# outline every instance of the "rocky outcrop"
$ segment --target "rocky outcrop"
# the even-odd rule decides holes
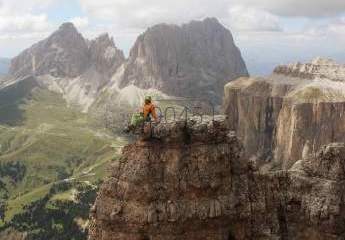
[[[235,45],[230,31],[223,26],[215,19],[208,19],[201,21],[193,21],[187,24],[181,26],[162,24],[154,26],[150,28],[138,38],[134,46],[131,50],[122,79],[120,81],[120,88],[133,84],[144,89],[155,88],[171,96],[190,97],[200,97],[213,100],[217,104],[221,103],[224,84],[231,80],[241,76],[249,76],[246,67],[239,50]]]
[[[238,183],[244,172],[245,162],[241,162],[241,146],[234,136],[229,135],[223,121],[218,121],[192,125],[190,121],[187,126],[184,122],[157,126],[153,134],[155,140],[138,142],[128,146],[123,151],[123,157],[111,166],[111,177],[103,184],[93,210],[93,221],[90,231],[90,239],[94,240],[127,239],[166,239],[224,239],[220,237],[227,234],[229,221],[222,207],[236,203],[227,201],[235,198],[236,193],[232,191],[232,187]],[[234,171],[234,175],[228,174]]]
[[[345,75],[345,68],[343,65],[337,64],[334,60],[317,57],[310,63],[304,63],[306,64],[299,63],[284,65],[279,66],[274,69],[274,73],[283,75],[296,77],[309,79],[313,79],[316,77],[321,78],[325,78],[330,79],[336,81],[344,81]]]
[[[241,78],[226,85],[225,90],[224,110],[229,117],[229,121],[232,130],[236,131],[238,136],[243,142],[248,154],[262,164],[268,167],[289,168],[307,152],[315,155],[323,145],[333,142],[345,141],[345,122],[343,118],[345,109],[345,67],[328,60],[317,59],[307,64],[293,64],[286,66],[280,66],[276,68],[271,76],[264,78],[257,77],[249,78]]]
[[[101,35],[95,39],[91,41],[89,46],[90,58],[91,63],[93,63],[97,71],[101,73],[107,74],[109,79],[116,71],[125,61],[124,53],[115,46],[114,39],[109,37],[107,33]]]
[[[321,240],[340,239],[344,238],[344,210],[343,199],[345,191],[343,186],[344,176],[345,145],[339,143],[325,146],[316,157],[309,155],[304,159],[299,161],[288,171],[263,172],[258,170],[254,162],[247,160],[240,143],[234,135],[230,133],[224,119],[218,117],[213,121],[207,121],[202,124],[191,121],[159,125],[152,133],[154,138],[146,141],[138,141],[124,148],[122,158],[111,165],[111,176],[103,183],[92,211],[89,240],[140,240],[144,239],[159,240],[185,239],[192,240],[222,240],[235,239],[239,240],[254,239],[262,240],[272,239]]]

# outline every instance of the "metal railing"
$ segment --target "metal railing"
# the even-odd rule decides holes
[[[206,116],[210,116],[214,122],[215,112],[215,108],[214,104],[210,101],[199,98],[175,98],[173,99],[158,99],[154,101],[160,104],[156,108],[159,116],[161,116],[161,123],[170,123],[178,121],[184,121],[187,123],[189,119],[193,118],[194,120],[198,119],[201,124]],[[162,110],[162,105],[163,107],[164,110]]]
[[[207,115],[207,121],[211,120],[214,121],[216,110],[214,105],[211,101],[200,98],[167,98],[165,99],[158,99],[152,100],[156,107],[156,112],[159,118],[161,124],[170,124],[176,122],[185,122],[185,124],[188,124],[189,120],[193,119],[193,122],[201,123],[205,121]],[[119,128],[123,128],[129,124],[131,120],[133,114],[139,112],[134,110],[128,111],[128,109],[122,111],[116,110],[112,111],[110,107],[106,106],[104,110],[104,116],[103,121],[107,129],[112,129],[115,127]]]

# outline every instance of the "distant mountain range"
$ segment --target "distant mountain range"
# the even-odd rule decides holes
[[[7,74],[9,69],[10,63],[10,59],[6,58],[0,58],[0,75],[2,75]]]
[[[249,76],[246,66],[239,50],[235,45],[230,31],[213,18],[208,18],[203,21],[193,21],[182,26],[161,24],[152,27],[138,37],[126,60],[122,52],[117,48],[112,38],[108,34],[104,34],[93,40],[89,41],[82,36],[72,23],[65,23],[59,29],[46,39],[41,41],[29,48],[13,59],[9,74],[18,79],[28,75],[34,75],[37,79],[51,90],[62,93],[68,103],[81,105],[85,112],[96,103],[107,101],[138,104],[141,100],[136,98],[144,92],[151,91],[171,96],[184,97],[200,97],[214,101],[216,104],[220,104],[223,96],[223,86],[229,81],[241,76]],[[103,99],[105,91],[108,99]]]

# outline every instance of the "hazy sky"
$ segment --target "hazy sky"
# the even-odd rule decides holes
[[[148,27],[154,24],[163,22],[180,24],[195,19],[202,19],[206,17],[216,17],[232,31],[237,45],[239,46],[251,72],[258,73],[266,73],[272,69],[274,65],[281,63],[305,61],[317,56],[331,57],[341,62],[345,62],[345,0],[20,0],[0,0],[0,57],[12,57],[35,42],[47,36],[63,22],[72,21],[86,37],[91,38],[103,32],[108,32],[114,36],[117,46],[127,53],[137,36]]]

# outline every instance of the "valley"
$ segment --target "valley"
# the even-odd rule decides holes
[[[54,186],[69,184],[69,186],[61,192],[51,194],[49,202],[64,201],[71,202],[74,186],[78,185],[86,187],[90,185],[95,187],[106,175],[106,168],[109,163],[117,158],[121,147],[126,143],[126,139],[111,136],[108,130],[93,128],[89,122],[88,116],[75,109],[67,107],[67,104],[60,94],[36,87],[29,96],[25,96],[20,102],[9,102],[4,106],[7,112],[13,112],[20,111],[20,115],[16,114],[12,116],[6,114],[6,119],[1,117],[0,134],[0,142],[1,196],[6,201],[1,201],[6,207],[4,220],[0,225],[14,225],[13,218],[27,212],[26,207],[46,197]]]

